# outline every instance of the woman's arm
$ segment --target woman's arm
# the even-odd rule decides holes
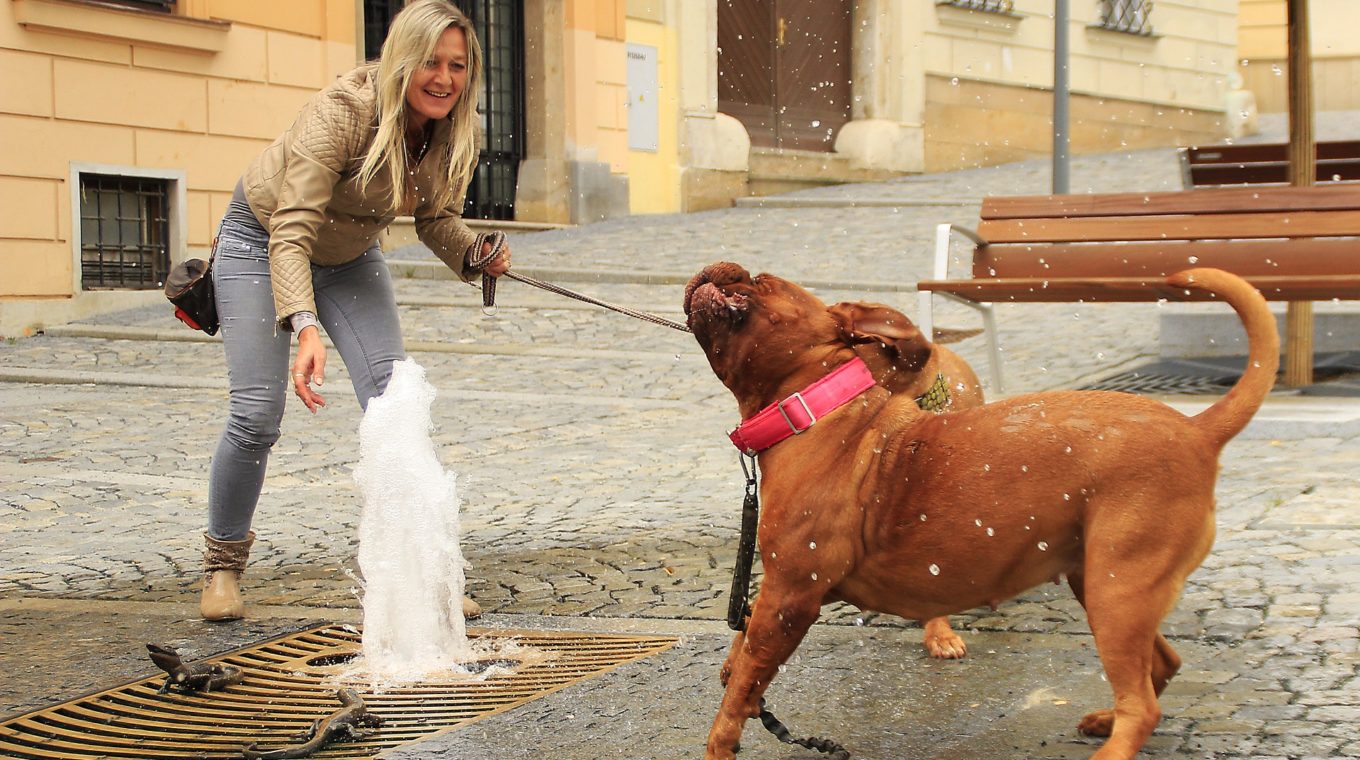
[[[414,212],[417,237],[466,283],[480,274],[479,270],[470,269],[467,265],[467,254],[477,236],[468,228],[461,215],[465,193],[459,192],[447,206],[436,206],[432,198],[423,201]]]

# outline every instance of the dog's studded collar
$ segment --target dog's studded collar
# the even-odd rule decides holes
[[[761,410],[729,433],[729,438],[738,449],[747,454],[754,455],[790,437],[804,432],[819,419],[875,385],[874,378],[862,359],[856,357],[802,390]]]
[[[922,410],[934,412],[943,411],[949,403],[950,399],[949,383],[943,374],[937,374],[935,381],[926,392],[915,399],[916,403]]]

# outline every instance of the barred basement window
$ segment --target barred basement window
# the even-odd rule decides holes
[[[175,4],[175,0],[104,0],[108,4],[131,7],[168,13],[172,11]]]
[[[169,181],[165,179],[82,173],[80,177],[80,252],[81,282],[84,290],[117,289],[147,290],[161,288],[170,268],[169,241]]]
[[[937,0],[937,5],[945,5],[970,10],[1008,14],[1013,12],[1013,0]]]
[[[1152,7],[1152,0],[1100,0],[1100,20],[1098,27],[1103,29],[1140,35],[1152,35],[1152,29],[1149,18]]]

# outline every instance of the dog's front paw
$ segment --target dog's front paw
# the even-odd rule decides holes
[[[943,659],[961,659],[966,655],[967,649],[965,642],[949,627],[948,618],[935,618],[926,623],[923,644],[929,655],[934,658]]]
[[[1113,710],[1106,709],[1092,712],[1085,716],[1078,725],[1079,732],[1088,736],[1105,737],[1110,736],[1113,728],[1115,717]]]

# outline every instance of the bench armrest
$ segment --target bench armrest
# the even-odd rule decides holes
[[[948,279],[949,247],[951,233],[956,233],[968,239],[976,246],[983,246],[989,244],[976,231],[962,226],[949,223],[942,223],[937,226],[935,258],[931,278],[938,280]]]

